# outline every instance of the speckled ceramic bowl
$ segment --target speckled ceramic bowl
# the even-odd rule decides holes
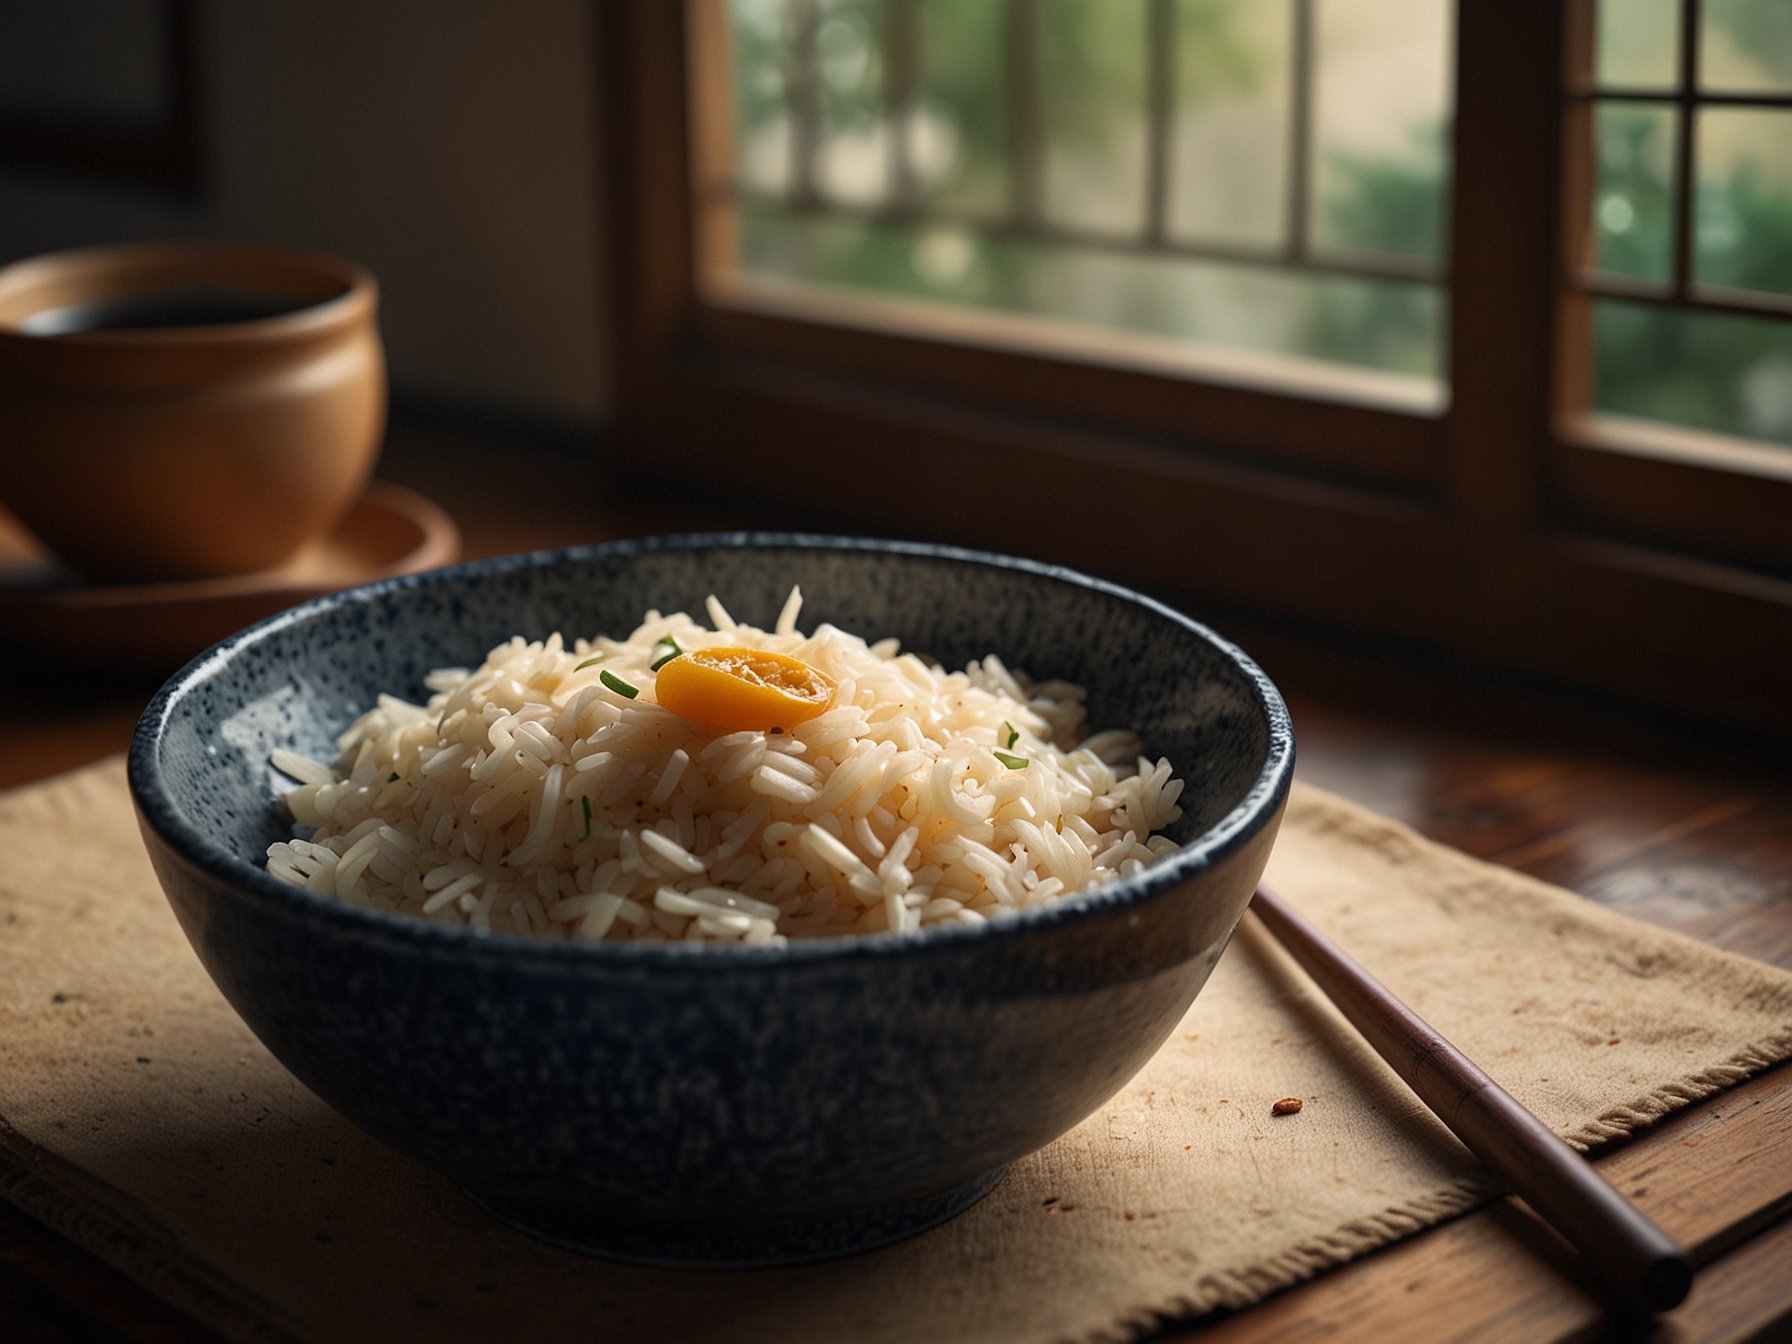
[[[1057,568],[942,548],[809,537],[735,535],[649,540],[502,559],[373,584],[299,606],[217,645],[168,682],[144,714],[130,754],[130,779],[153,864],[192,946],[230,1002],[285,1066],[357,1125],[455,1180],[490,1212],[559,1245],[622,1259],[680,1265],[767,1265],[852,1253],[915,1234],[975,1203],[1014,1161],[1069,1129],[1125,1084],[1170,1033],[1218,960],[1265,864],[1286,798],[1294,754],[1288,715],[1274,687],[1239,650],[1161,604]],[[872,639],[893,635],[954,667],[994,650],[1012,666],[1085,684],[1094,728],[1131,726],[1188,781],[1174,855],[1131,880],[989,925],[769,948],[563,944],[473,933],[351,907],[280,883],[264,870],[266,846],[290,834],[274,799],[289,784],[267,764],[275,746],[330,760],[333,738],[385,690],[418,698],[428,669],[473,663],[510,635],[627,633],[648,607],[697,612],[713,590],[739,619],[770,627],[793,581],[804,588],[803,626],[826,620]]]

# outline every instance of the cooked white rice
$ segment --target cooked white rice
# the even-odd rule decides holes
[[[339,738],[336,769],[278,750],[272,764],[301,783],[284,800],[306,838],[271,845],[267,868],[279,879],[352,904],[478,929],[559,938],[782,943],[786,938],[900,932],[952,922],[974,924],[1129,876],[1176,848],[1156,831],[1181,816],[1169,761],[1138,758],[1139,740],[1126,730],[1084,736],[1083,689],[1062,681],[1033,682],[992,655],[950,674],[885,640],[873,645],[824,623],[806,638],[795,629],[801,594],[794,589],[772,633],[736,623],[712,596],[707,630],[686,615],[651,612],[627,640],[507,642],[479,668],[433,671],[425,707],[385,695]],[[669,636],[685,651],[726,644],[786,653],[822,670],[839,684],[832,707],[788,732],[720,732],[658,707],[652,666]],[[604,683],[604,673],[639,690],[632,700]],[[1001,750],[1027,761],[1016,769],[996,758]]]

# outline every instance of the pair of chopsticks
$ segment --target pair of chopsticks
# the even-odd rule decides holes
[[[1257,887],[1251,906],[1265,926],[1384,1060],[1484,1165],[1582,1253],[1591,1269],[1620,1299],[1655,1313],[1679,1305],[1691,1287],[1692,1270],[1682,1248],[1611,1186],[1589,1162],[1555,1135],[1473,1063],[1264,886]]]

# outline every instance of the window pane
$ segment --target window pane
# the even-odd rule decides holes
[[[994,216],[1009,208],[1009,93],[1005,53],[1008,33],[1007,11],[1003,0],[923,0],[921,7],[921,108],[912,141],[914,168],[924,199],[939,208]]]
[[[1595,404],[1600,410],[1792,445],[1792,322],[1684,311],[1658,306],[1599,300],[1595,302]]]
[[[1039,103],[1045,147],[1044,214],[1053,224],[1136,236],[1143,230],[1145,191],[1145,70],[1146,10],[1144,0],[1039,0]]]
[[[1596,80],[1601,87],[1670,89],[1678,87],[1680,0],[1599,0],[1596,57]]]
[[[1435,286],[1418,283],[1311,277],[1276,270],[1020,241],[949,226],[902,225],[764,211],[742,211],[742,264],[750,273],[965,303],[1004,311],[1070,320],[1154,335],[1327,360],[1431,378],[1439,371],[1443,301]]]
[[[792,134],[786,87],[787,37],[784,0],[734,0],[730,6],[735,130],[736,173],[744,190],[781,195],[790,189],[793,179],[791,156]]]
[[[838,202],[864,206],[878,205],[888,198],[891,175],[889,131],[885,108],[882,36],[889,23],[879,0],[822,0],[817,5],[813,60],[819,127],[816,147],[815,184],[821,195]]]
[[[1792,92],[1792,5],[1785,0],[1705,0],[1700,49],[1700,82],[1705,88],[1730,92]]]
[[[1445,0],[1318,0],[1313,238],[1321,249],[1439,257],[1444,250],[1447,135],[1451,104],[1452,6]]]
[[[888,293],[1210,345],[1224,345],[1408,374],[1431,385],[1378,384],[1399,405],[1437,404],[1446,300],[1434,283],[1415,278],[1410,258],[1433,259],[1442,249],[1448,109],[1449,0],[730,0],[738,192],[731,220],[739,247],[718,249],[709,264],[737,267],[741,278]],[[1313,13],[1313,140],[1304,193],[1294,192],[1294,25],[1299,6]],[[1165,241],[1150,237],[1147,175],[1155,78],[1168,74],[1165,135]],[[1290,269],[1267,264],[1288,244],[1296,199],[1325,244],[1355,254],[1333,274],[1322,248],[1309,248]],[[1204,249],[1256,250],[1265,263],[1204,254]],[[1324,376],[1285,365],[1271,380]],[[989,339],[1027,339],[1010,323]],[[1167,21],[1174,45],[1153,48]]]
[[[1276,248],[1286,236],[1292,5],[1251,0],[1177,0],[1177,84],[1173,128],[1169,231],[1174,235],[1204,242]]]
[[[1696,275],[1704,283],[1792,293],[1792,112],[1751,109],[1706,109],[1699,114]]]
[[[1593,204],[1597,246],[1597,270],[1667,282],[1672,276],[1673,236],[1672,189],[1675,125],[1672,108],[1605,103],[1596,108],[1597,187]]]

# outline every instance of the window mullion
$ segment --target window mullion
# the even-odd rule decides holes
[[[813,208],[820,202],[819,171],[821,116],[816,44],[820,17],[816,0],[787,0],[786,13],[790,33],[789,62],[785,83],[791,127],[791,200],[799,208]]]
[[[1150,0],[1145,38],[1147,42],[1147,189],[1145,238],[1151,245],[1162,245],[1167,237],[1176,91],[1177,23],[1176,0]]]
[[[1674,196],[1674,245],[1672,283],[1674,298],[1685,301],[1693,287],[1693,205],[1697,167],[1695,136],[1702,0],[1681,0],[1680,62],[1678,100],[1675,117],[1676,141]]]
[[[886,118],[888,124],[890,199],[892,212],[900,217],[911,214],[920,206],[920,185],[916,168],[914,139],[919,116],[922,45],[919,0],[890,0],[885,82]]]
[[[1043,218],[1044,157],[1039,60],[1040,30],[1038,0],[1008,0],[1008,93],[1009,113],[1010,209],[1013,227],[1023,235],[1037,229]]]
[[[1594,135],[1595,104],[1590,97],[1576,97],[1564,106],[1562,180],[1559,237],[1561,263],[1555,345],[1553,406],[1558,415],[1581,416],[1591,407],[1593,396],[1593,303],[1580,285],[1580,278],[1591,273],[1597,258],[1597,241],[1592,221],[1598,170]],[[1591,90],[1595,84],[1598,0],[1570,0],[1567,7],[1563,77],[1570,91]]]
[[[1566,0],[1462,0],[1458,7],[1456,115],[1451,240],[1451,409],[1447,418],[1446,506],[1463,529],[1466,557],[1481,570],[1479,592],[1490,601],[1509,599],[1518,580],[1500,572],[1538,518],[1539,464],[1549,420],[1551,328],[1559,267],[1557,199]],[[1476,584],[1470,582],[1466,618],[1474,621]]]
[[[1297,265],[1308,261],[1310,220],[1311,152],[1313,133],[1315,64],[1314,43],[1314,0],[1291,0],[1290,94],[1286,237],[1286,259]]]

